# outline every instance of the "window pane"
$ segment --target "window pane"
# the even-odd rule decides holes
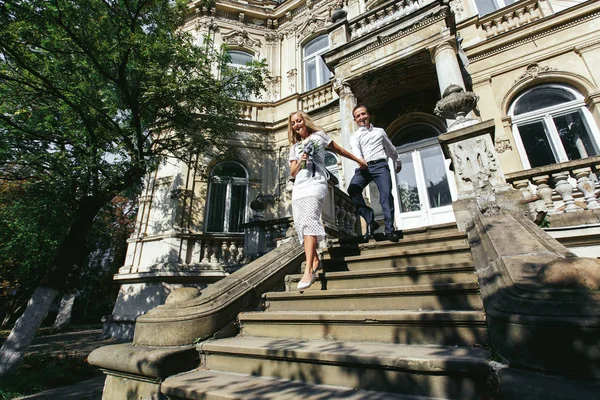
[[[304,56],[306,57],[314,54],[328,47],[328,36],[326,35],[322,35],[313,40],[307,44],[304,48]]]
[[[318,86],[317,81],[316,70],[315,59],[306,62],[305,65],[305,90],[307,91],[315,88]]]
[[[475,0],[479,15],[482,16],[493,12],[498,8],[494,0]]]
[[[253,58],[251,54],[245,52],[239,51],[230,51],[229,54],[231,58],[231,64],[234,65],[244,66],[248,63],[252,62]]]
[[[518,128],[528,159],[532,168],[555,163],[556,159],[552,151],[544,124],[542,121],[524,125],[519,125]]]
[[[579,110],[571,113],[553,118],[556,127],[569,160],[575,160],[591,156],[598,155],[598,149],[584,121],[581,110]]]
[[[400,155],[402,164],[402,168],[400,172],[396,174],[398,189],[398,197],[400,205],[400,212],[404,212],[417,211],[421,209],[420,200],[418,192],[414,166],[411,153],[405,153]]]
[[[247,186],[243,185],[232,185],[231,190],[231,205],[229,219],[229,232],[243,232],[243,228],[241,228],[241,224],[245,223],[245,218],[246,198]]]
[[[533,90],[519,99],[514,109],[514,115],[518,115],[536,110],[538,110],[549,107],[576,100],[576,98],[574,94],[564,89],[554,87],[544,86]]]
[[[235,162],[224,162],[217,165],[212,171],[210,176],[217,176],[223,178],[234,178],[232,177],[241,178],[247,178],[246,172],[243,167],[239,164]]]
[[[224,228],[226,197],[227,184],[221,183],[211,182],[210,190],[209,207],[206,230],[209,232],[223,232]]]
[[[430,208],[446,206],[451,204],[452,200],[447,178],[443,155],[440,148],[436,146],[424,149],[420,151],[423,167],[429,200],[429,204]]]
[[[321,85],[329,81],[330,77],[331,77],[331,73],[324,62],[321,57],[317,57],[317,62],[319,66],[320,70],[320,78],[318,84],[319,85]]]
[[[337,166],[337,162],[338,162],[337,158],[332,152],[328,151],[326,151],[325,154],[325,158],[324,162],[326,167],[333,166]]]

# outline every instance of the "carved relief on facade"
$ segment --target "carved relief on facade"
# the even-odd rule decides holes
[[[222,36],[223,42],[227,44],[232,45],[243,47],[252,48],[260,48],[261,44],[260,40],[255,39],[251,38],[248,32],[244,29],[238,28]]]
[[[296,35],[297,41],[297,46],[300,47],[304,40],[312,35],[316,32],[324,29],[327,18],[314,15],[310,15],[303,23],[293,28],[292,28],[291,32]]]
[[[266,44],[269,46],[276,46],[282,41],[283,37],[284,36],[280,33],[276,32],[267,32],[264,37]]]
[[[451,0],[449,4],[456,17],[457,20],[462,20],[464,15],[465,15],[465,5],[463,1],[464,0]]]
[[[511,150],[513,149],[509,139],[507,138],[500,138],[498,139],[497,139],[495,144],[495,148],[498,153],[503,153],[506,151]]]
[[[287,76],[289,87],[290,93],[295,93],[296,89],[296,83],[297,69],[295,68],[288,71],[287,72]]]
[[[526,79],[537,79],[540,73],[547,72],[556,71],[558,69],[547,66],[543,66],[535,62],[528,65],[526,71],[520,76],[519,76],[515,82]]]
[[[266,84],[267,92],[273,101],[279,99],[280,94],[280,90],[281,76],[270,76],[266,78]]]
[[[479,192],[485,188],[496,187],[503,179],[500,172],[492,143],[490,138],[475,137],[449,146],[455,168],[456,176],[458,177],[457,184],[459,193]]]
[[[202,19],[199,19],[196,24],[196,30],[199,31],[216,31],[218,28],[218,24],[216,23],[214,18],[206,18]]]

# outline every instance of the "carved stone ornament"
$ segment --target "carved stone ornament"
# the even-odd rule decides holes
[[[474,92],[465,92],[463,88],[455,84],[450,84],[445,90],[441,100],[437,102],[434,111],[436,115],[443,118],[459,120],[464,119],[468,113],[475,109],[479,98]]]
[[[496,138],[495,148],[498,153],[503,153],[508,150],[512,150],[512,145],[510,144],[510,140],[507,138]]]
[[[330,15],[332,23],[336,23],[338,21],[343,20],[347,18],[347,11],[343,9],[344,5],[344,1],[336,1],[332,7],[330,7]]]
[[[313,16],[309,16],[309,17],[306,21],[293,29],[292,32],[295,32],[297,40],[297,46],[300,47],[304,39],[312,35],[316,32],[325,28],[326,19],[322,17]]]
[[[200,19],[196,25],[196,30],[199,31],[204,31],[202,30],[211,31],[215,31],[218,29],[218,25],[215,21],[214,18],[210,18],[206,19]]]
[[[238,29],[222,36],[223,42],[227,44],[232,45],[243,47],[260,47],[262,43],[258,40],[252,39],[247,31],[243,29]]]
[[[288,71],[287,70],[287,75],[289,86],[290,93],[294,93],[295,92],[296,82],[297,68],[296,70],[295,68]]]
[[[267,32],[264,37],[267,45],[270,46],[275,46],[280,43],[284,36],[280,33],[272,32]]]
[[[519,76],[515,82],[525,79],[537,79],[540,73],[545,72],[556,71],[558,69],[547,66],[542,66],[535,62],[528,65],[526,71],[520,76]]]
[[[266,78],[266,83],[267,91],[272,98],[273,99],[277,99],[279,96],[279,85],[281,81],[281,76],[270,76]]]
[[[460,20],[464,14],[465,13],[464,4],[463,0],[451,0],[449,4],[451,9],[454,13],[457,19]]]
[[[457,183],[460,189],[459,193],[477,192],[490,185],[492,187],[500,180],[498,167],[494,152],[488,146],[487,140],[480,138],[473,138],[459,144],[455,144],[451,150],[455,164],[455,171],[459,178]]]

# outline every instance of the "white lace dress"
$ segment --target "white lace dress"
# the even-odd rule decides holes
[[[320,130],[311,134],[306,139],[291,146],[289,160],[295,160],[301,163],[301,157],[305,146],[310,146],[309,141],[314,147],[314,151],[307,162],[306,167],[300,170],[296,176],[292,193],[292,209],[294,225],[301,244],[304,240],[304,236],[317,236],[318,241],[324,239],[325,231],[321,221],[322,208],[327,192],[328,173],[324,165],[325,147],[331,143],[332,139]]]

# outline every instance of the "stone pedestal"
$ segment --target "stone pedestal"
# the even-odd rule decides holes
[[[520,202],[521,196],[520,192],[511,188],[504,178],[494,145],[494,135],[495,125],[493,120],[489,120],[441,135],[438,138],[446,158],[451,159],[451,167],[454,171],[458,194],[458,200],[452,203],[459,230],[465,231],[466,227],[477,214],[489,215],[498,214],[502,212],[525,213]]]

